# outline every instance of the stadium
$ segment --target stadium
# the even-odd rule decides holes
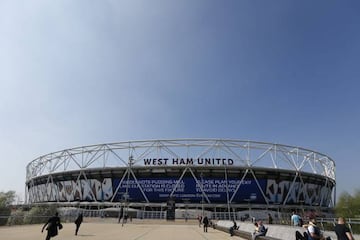
[[[150,209],[167,213],[170,217],[169,209],[200,209],[212,212],[237,212],[247,209],[287,210],[294,209],[319,209],[324,212],[332,209],[335,203],[336,180],[335,175],[335,162],[324,154],[304,148],[279,144],[262,142],[224,139],[176,139],[172,140],[154,140],[132,141],[77,147],[47,154],[39,157],[28,164],[26,170],[26,202],[30,205],[55,204],[59,206],[83,206],[97,208],[125,207],[140,210]]]

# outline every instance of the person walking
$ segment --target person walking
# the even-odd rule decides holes
[[[337,239],[340,240],[354,240],[353,236],[350,230],[346,225],[346,222],[344,218],[339,216],[337,224],[335,226],[334,230],[337,236]]]
[[[268,224],[272,224],[273,223],[273,219],[271,214],[269,212],[268,215]]]
[[[79,234],[78,233],[78,231],[82,222],[83,222],[83,215],[81,212],[76,219],[75,222],[76,226],[75,235]]]
[[[41,232],[43,232],[46,226],[47,233],[46,240],[50,240],[50,238],[55,236],[58,235],[58,228],[61,229],[63,227],[60,221],[60,219],[57,212],[56,211],[55,216],[49,218],[47,222],[44,225]]]
[[[207,216],[206,215],[203,219],[203,226],[204,232],[207,232],[208,224],[209,226],[209,221]]]

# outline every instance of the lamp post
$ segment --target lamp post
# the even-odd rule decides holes
[[[255,202],[257,198],[257,197],[256,193],[251,193],[250,198],[250,200],[251,202]],[[250,202],[250,206],[251,208],[251,204]]]
[[[250,198],[248,199],[243,199],[248,202],[248,204],[249,214],[248,214],[250,219],[251,219],[252,222],[251,209],[251,204],[250,206],[251,199]]]
[[[203,188],[204,190],[203,185],[203,175],[202,171],[200,175],[201,179],[201,186],[202,198],[201,202],[202,210],[202,217],[204,217],[204,192]]]
[[[123,194],[125,204],[124,209],[126,206],[126,210],[123,217],[122,226],[124,225],[124,221],[126,222],[127,220],[129,208],[128,199],[129,201],[129,183],[131,167],[132,167],[134,160],[132,155],[130,155],[129,158],[128,165],[127,178],[126,191],[124,195]]]
[[[224,165],[225,174],[226,188],[227,205],[228,211],[228,217],[230,221],[231,219],[231,212],[230,208],[229,195],[228,180],[227,176],[227,172],[226,165]]]

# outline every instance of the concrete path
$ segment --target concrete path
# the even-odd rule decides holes
[[[102,220],[100,219],[94,220],[88,219],[84,219],[84,223],[81,225],[78,236],[74,236],[75,227],[75,223],[63,223],[64,228],[60,230],[59,235],[50,239],[55,240],[124,240],[180,240],[195,239],[218,240],[227,240],[234,239],[227,233],[210,228],[208,228],[208,232],[204,233],[202,228],[199,227],[196,221],[184,221],[168,222],[164,220],[156,220],[152,221],[146,220],[134,220],[133,222],[125,224],[123,227],[114,220],[106,219]],[[46,232],[42,233],[41,232],[42,225],[36,225],[15,226],[7,227],[0,227],[0,240],[41,240],[46,238]]]
[[[285,225],[278,225],[274,224],[270,225],[265,223],[264,225],[268,228],[268,231],[266,235],[267,236],[279,239],[290,240],[292,239],[295,240],[295,232],[298,231],[302,233],[307,230],[306,229],[301,227],[297,227]],[[254,231],[254,224],[250,222],[245,222],[237,221],[237,226],[239,226],[239,230],[245,231],[246,232],[250,232],[250,233]],[[228,229],[229,228],[234,225],[232,221],[221,220],[217,222],[218,225]],[[337,238],[335,232],[331,231],[325,231],[323,232],[324,236],[329,236],[332,240],[336,240]],[[356,239],[360,239],[360,235],[354,235],[355,240]]]

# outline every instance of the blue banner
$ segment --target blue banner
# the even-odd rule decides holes
[[[242,203],[246,202],[257,203],[262,203],[265,201],[258,186],[258,185],[254,179],[244,179],[241,183],[240,179],[229,178],[228,181],[220,178],[204,178],[196,182],[194,178],[190,177],[184,178],[178,182],[178,178],[165,177],[163,178],[140,178],[136,181],[133,179],[129,179],[129,183],[125,178],[119,188],[120,179],[113,179],[113,191],[116,194],[114,200],[119,202],[127,200],[131,201],[140,202],[146,202],[145,195],[150,202],[166,202],[172,192],[176,202],[186,202],[197,203],[207,199],[212,203],[222,203],[227,202],[227,198],[232,199],[231,203]],[[267,181],[266,179],[257,180],[263,192],[265,190]],[[204,195],[202,194],[201,187],[204,191]],[[238,190],[234,196],[234,193],[237,188]]]

